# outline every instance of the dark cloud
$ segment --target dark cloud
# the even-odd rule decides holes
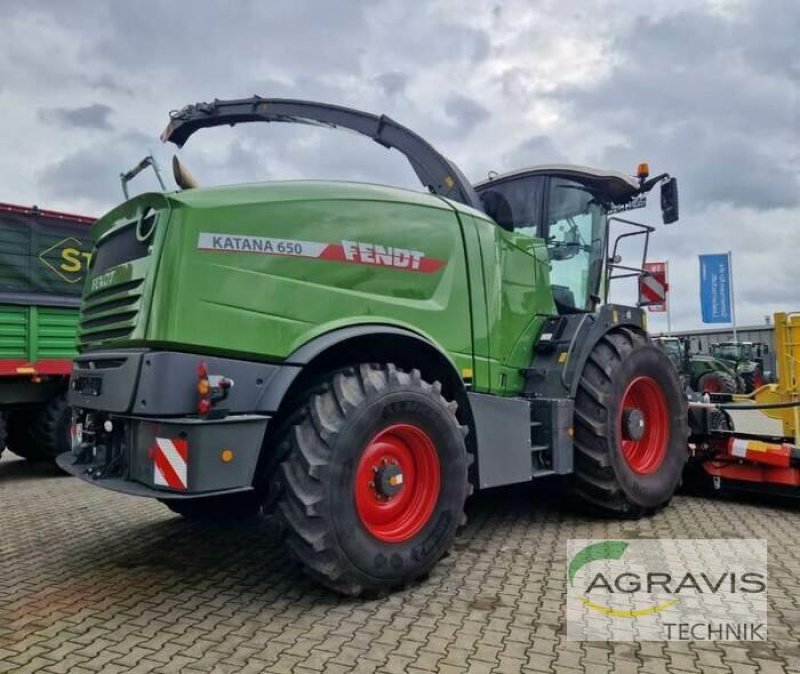
[[[536,135],[527,139],[503,157],[503,166],[496,170],[501,172],[543,164],[562,163],[568,163],[567,158],[559,150],[550,136]]]
[[[800,164],[797,157],[799,93],[797,61],[796,37],[800,19],[800,3],[775,1],[746,3],[739,15],[706,14],[701,7],[656,19],[639,18],[613,43],[616,65],[609,76],[588,87],[561,87],[556,94],[576,118],[585,116],[589,122],[625,138],[624,145],[613,146],[599,156],[602,162],[632,167],[644,158],[684,177],[685,203],[699,209],[718,203],[766,209],[797,206],[800,201]]]
[[[257,180],[308,179],[351,180],[418,188],[420,184],[403,155],[397,151],[389,150],[366,137],[335,129],[319,129],[303,125],[274,123],[256,124],[240,125],[232,129],[216,129],[192,138],[180,152],[181,158],[202,184],[227,184]]]
[[[39,182],[41,190],[46,196],[55,199],[79,198],[96,202],[100,210],[111,206],[122,198],[119,176],[121,172],[133,167],[147,152],[145,149],[151,139],[139,133],[132,132],[122,134],[103,144],[95,144],[81,148],[49,164],[42,170]],[[142,191],[145,184],[150,190],[157,187],[152,175],[142,174],[132,186],[133,193]]]
[[[459,131],[467,133],[478,124],[488,119],[490,115],[489,111],[484,107],[475,101],[461,94],[455,94],[447,98],[444,108],[447,115],[456,122]]]
[[[69,108],[63,107],[43,108],[38,111],[39,118],[48,123],[54,123],[66,128],[78,128],[104,130],[109,130],[113,128],[109,118],[113,111],[109,106],[101,104],[93,104],[83,107]]]
[[[404,93],[409,78],[407,74],[401,72],[393,71],[379,75],[375,80],[387,96],[391,97],[400,94]]]
[[[233,9],[211,1],[145,0],[136,3],[30,0],[24,3],[0,3],[0,99],[6,132],[0,164],[0,181],[14,198],[55,208],[98,213],[120,200],[118,175],[151,150],[166,170],[173,149],[157,142],[169,110],[197,101],[258,95],[319,100],[386,114],[420,134],[472,176],[550,162],[578,163],[631,171],[642,160],[680,177],[683,219],[675,227],[659,228],[651,242],[651,259],[669,259],[673,270],[674,324],[697,325],[697,253],[734,250],[740,321],[754,321],[773,308],[791,308],[796,299],[792,275],[799,249],[793,227],[800,216],[800,119],[800,50],[796,49],[800,4],[794,0],[744,0],[728,3],[600,3],[583,3],[579,10],[564,3],[513,0],[461,7],[449,0],[400,3],[384,0],[276,3],[242,0]],[[309,177],[385,182],[417,188],[419,183],[402,155],[352,134],[290,125],[256,124],[198,132],[180,155],[203,184]],[[157,187],[149,172],[132,184],[135,191]],[[631,216],[654,220],[659,216],[655,194],[649,209]]]

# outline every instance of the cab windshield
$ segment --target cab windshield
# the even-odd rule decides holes
[[[550,279],[555,303],[560,313],[574,313],[594,310],[597,303],[604,263],[607,228],[607,211],[585,185],[569,179],[536,175],[516,178],[486,185],[479,192],[486,212],[503,229],[528,236],[545,239],[551,264]]]
[[[556,302],[561,310],[592,311],[599,300],[597,296],[602,273],[607,223],[606,211],[587,188],[573,181],[564,179],[552,179],[550,187],[546,242],[551,261],[550,277]]]
[[[750,359],[750,351],[745,344],[721,344],[714,347],[713,351],[713,355],[719,358],[733,360],[743,360]]]

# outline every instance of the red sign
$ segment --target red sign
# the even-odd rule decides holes
[[[647,309],[652,312],[665,312],[667,308],[666,304],[669,285],[668,282],[668,262],[652,262],[650,263],[645,263],[643,268],[646,273],[640,277],[639,291],[640,297],[640,304],[647,306]]]

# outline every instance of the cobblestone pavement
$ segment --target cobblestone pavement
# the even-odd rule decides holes
[[[544,492],[540,486],[499,490],[477,496],[469,506],[470,522],[453,550],[427,581],[407,591],[373,601],[342,599],[308,582],[279,549],[274,531],[262,524],[227,526],[190,524],[155,502],[113,494],[6,455],[0,464],[0,672],[288,672],[581,672],[776,672],[800,670],[800,506],[772,502],[675,497],[672,506],[654,518],[638,522],[591,519],[559,503],[558,494]],[[699,642],[642,643],[567,642],[564,634],[565,548],[567,538],[610,538],[657,537],[764,537],[770,544],[769,643]]]

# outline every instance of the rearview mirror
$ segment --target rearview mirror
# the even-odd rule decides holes
[[[662,218],[664,224],[670,224],[676,222],[679,218],[679,204],[677,179],[673,177],[661,184],[661,200]]]

